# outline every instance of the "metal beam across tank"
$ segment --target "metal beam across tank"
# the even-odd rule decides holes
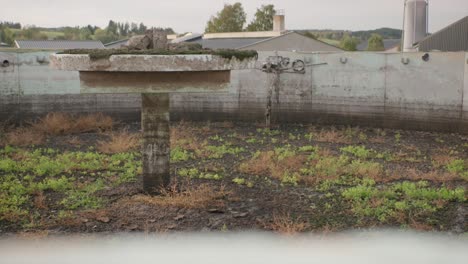
[[[142,97],[141,119],[143,134],[142,152],[143,166],[143,189],[149,193],[156,193],[162,188],[167,186],[170,182],[170,138],[169,115],[169,93],[212,93],[227,92],[230,86],[231,70],[254,67],[256,59],[239,60],[235,58],[227,59],[220,56],[207,54],[191,55],[113,55],[107,58],[93,59],[88,54],[52,54],[50,67],[61,70],[79,71],[81,91],[84,94],[140,93]]]

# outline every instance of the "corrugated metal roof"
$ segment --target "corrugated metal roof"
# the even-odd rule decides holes
[[[270,38],[226,38],[222,39],[200,39],[195,41],[191,41],[191,43],[197,43],[202,44],[203,48],[212,49],[235,49],[249,45]]]
[[[105,48],[101,41],[89,40],[78,41],[62,40],[15,40],[17,48],[26,49],[49,49],[54,50],[75,49],[103,49]]]
[[[383,41],[384,45],[384,49],[387,50],[394,48],[400,44],[402,40],[398,39],[384,39]],[[366,51],[368,47],[368,41],[363,41],[357,46],[357,50],[360,51]]]
[[[459,51],[468,51],[468,15],[462,19],[435,33],[421,41],[416,45],[419,47],[419,51],[429,51],[433,50],[446,51],[450,51],[454,52]]]
[[[263,44],[268,43],[270,42],[275,51],[276,50],[281,46],[278,42],[276,43],[272,42],[283,38],[287,38],[291,36],[298,36],[302,38],[302,40],[295,39],[291,39],[287,40],[293,42],[288,48],[296,47],[292,50],[305,51],[307,51],[305,50],[301,50],[305,47],[300,48],[297,45],[304,42],[304,39],[308,41],[309,45],[305,45],[309,48],[311,48],[311,47],[310,43],[319,44],[338,50],[342,50],[341,49],[337,47],[316,39],[313,39],[295,31],[290,31],[286,33],[276,37],[268,38],[261,40],[257,42],[246,45],[238,48],[239,49],[246,49],[252,47],[258,46],[258,44]],[[308,51],[320,51],[315,49],[316,47],[311,50],[307,50]],[[281,48],[285,48],[284,46]],[[285,51],[287,50],[282,50]]]
[[[129,39],[121,39],[123,40],[119,40],[104,44],[104,45],[107,49],[120,48],[124,45],[126,45]]]
[[[177,38],[171,41],[173,43],[190,42],[192,42],[203,37],[203,34],[197,33],[192,33],[194,34],[184,36],[182,37]]]

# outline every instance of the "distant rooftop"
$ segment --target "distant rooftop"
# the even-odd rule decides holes
[[[118,48],[122,48],[125,44],[126,45],[129,39],[129,38],[125,39],[124,39],[111,42],[107,43],[104,44],[105,48],[110,49]]]
[[[101,41],[89,40],[76,41],[66,40],[16,40],[15,43],[16,48],[25,49],[47,49],[54,50],[75,49],[103,49],[105,48]]]
[[[202,38],[204,34],[198,33],[188,33],[183,36],[172,40],[172,43],[179,43],[193,41],[197,39],[201,39]]]
[[[263,40],[269,39],[271,38],[230,38],[206,39],[198,38],[197,40],[191,41],[187,41],[189,42],[202,44],[203,48],[212,49],[235,49],[253,44]]]
[[[468,51],[468,16],[467,16],[431,35],[422,40],[416,45],[419,51],[431,51],[435,50],[449,52]]]

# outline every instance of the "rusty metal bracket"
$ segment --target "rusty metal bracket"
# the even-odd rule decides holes
[[[279,56],[270,56],[263,64],[261,70],[268,73],[292,73],[305,74],[307,66],[308,67],[323,65],[327,65],[329,63],[321,63],[313,64],[307,63],[300,59],[294,60],[291,64],[291,59],[287,57]]]

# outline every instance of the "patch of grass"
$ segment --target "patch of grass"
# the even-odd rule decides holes
[[[220,180],[224,177],[223,176],[217,173],[200,173],[198,176],[199,179],[212,180]]]
[[[158,206],[188,208],[204,208],[215,205],[219,206],[224,204],[223,201],[229,194],[222,186],[220,189],[215,189],[208,185],[204,184],[197,187],[190,186],[182,191],[177,191],[178,187],[174,186],[170,191],[163,190],[163,194],[160,196],[153,196],[138,195],[119,202],[132,205],[143,203]]]
[[[218,135],[214,135],[216,136],[211,136],[210,139],[211,140],[219,142],[224,142],[224,139]]]
[[[56,179],[52,178],[48,178],[44,180],[37,185],[37,188],[42,191],[51,190],[55,191],[56,192],[64,192],[73,188],[74,186],[74,178],[70,178],[63,176],[60,178]]]
[[[25,146],[40,145],[44,143],[45,139],[45,137],[43,133],[34,130],[30,128],[21,127],[7,133],[6,132],[5,142],[6,144],[14,146]]]
[[[449,154],[448,153],[440,152],[441,153],[432,156],[432,164],[435,168],[439,168],[445,166],[446,166],[456,159],[456,158]]]
[[[258,142],[258,138],[257,140],[254,136],[253,138],[250,138],[246,140],[246,143],[253,144],[259,143]]]
[[[363,161],[359,160],[353,160],[349,166],[348,166],[350,174],[358,176],[364,178],[381,179],[381,178],[383,174],[383,167],[380,163]]]
[[[351,140],[342,133],[334,129],[330,130],[322,130],[318,133],[316,134],[314,139],[319,142],[338,143],[343,143],[347,144],[351,143]]]
[[[121,153],[131,151],[137,149],[139,146],[139,136],[135,134],[131,134],[125,130],[124,131],[111,133],[110,135],[110,139],[106,141],[97,141],[97,150],[102,153],[111,154]]]
[[[200,173],[198,169],[196,168],[189,168],[191,169],[185,168],[181,168],[183,169],[179,169],[177,173],[178,173],[179,176],[184,177],[193,178],[197,178]]]
[[[277,136],[281,134],[281,131],[268,128],[258,128],[257,131],[257,133],[262,134],[264,136],[272,137]]]
[[[236,156],[240,153],[245,151],[244,148],[240,147],[236,147],[226,144],[219,146],[213,146],[209,145],[203,148],[196,151],[197,156],[206,158],[211,159],[220,159],[224,157],[224,156],[228,154]]]
[[[252,188],[254,185],[254,183],[243,178],[235,178],[231,181],[234,183],[238,185],[244,185],[250,188]]]
[[[104,131],[109,130],[113,127],[114,123],[113,119],[110,117],[99,113],[97,114],[92,114],[76,117],[68,114],[62,113],[48,113],[45,117],[41,118],[38,122],[32,124],[32,127],[36,130],[43,133],[51,135],[62,135],[66,134],[79,133],[100,131]]]
[[[422,182],[415,183],[411,182],[405,182],[392,184],[383,188],[378,188],[373,180],[369,180],[357,186],[346,189],[342,192],[342,196],[352,204],[352,210],[356,216],[362,219],[369,218],[384,223],[394,220],[402,223],[414,217],[421,217],[429,215],[442,208],[444,204],[454,201],[461,202],[466,201],[464,188],[449,189],[445,187],[435,188],[428,187],[428,182]]]
[[[281,180],[281,184],[286,185],[288,185],[297,186],[299,182],[300,178],[300,177],[299,173],[294,173],[286,172],[283,176]]]
[[[299,148],[298,151],[301,152],[314,153],[318,151],[319,149],[318,147],[314,146],[303,146]]]
[[[360,179],[365,178],[372,178],[380,181],[384,174],[383,166],[377,162],[365,161],[359,159],[355,160],[345,155],[337,156],[333,156],[326,151],[320,150],[309,157],[310,159],[308,166],[301,168],[300,172],[302,181],[308,185],[313,186],[319,185],[325,181],[332,181],[339,180],[343,177]],[[354,151],[355,149],[351,147],[352,153],[357,153],[358,156],[362,157],[366,157],[369,155],[365,150],[361,153],[362,149],[358,149],[358,151]]]
[[[394,135],[395,141],[397,144],[401,142],[401,138],[402,138],[401,134],[398,132]]]
[[[193,158],[193,154],[185,150],[180,147],[176,147],[172,149],[171,150],[170,156],[171,162],[177,163],[178,162],[183,162]]]
[[[244,162],[240,164],[239,170],[244,173],[256,175],[266,175],[270,172],[270,168],[275,165],[274,164],[274,152],[272,151],[263,152],[257,151],[249,161]],[[0,161],[0,165],[1,167],[1,163]]]
[[[460,173],[464,172],[466,168],[465,163],[465,161],[461,159],[455,159],[457,160],[453,160],[446,165],[446,168],[448,172],[455,173]]]
[[[75,136],[73,137],[69,140],[68,139],[68,143],[72,145],[79,146],[83,144],[83,142],[78,138],[80,137]]]
[[[265,227],[281,234],[288,235],[294,235],[298,233],[303,232],[309,227],[309,224],[299,218],[294,218],[288,213],[286,214],[274,214],[272,220],[272,222],[265,225]]]
[[[335,157],[331,156],[321,156],[317,157],[314,157],[309,166],[301,169],[302,179],[306,184],[314,186],[320,182],[324,180],[331,180],[339,178],[339,176],[345,174],[347,170],[347,166],[350,161],[348,157],[344,156]]]
[[[223,178],[222,174],[216,172],[212,172],[204,171],[206,172],[201,172],[196,168],[189,168],[191,169],[186,168],[182,168],[177,171],[177,174],[182,177],[185,177],[193,179],[197,179],[214,180],[220,180]]]
[[[30,213],[25,207],[30,199],[29,190],[13,175],[5,175],[1,177],[0,186],[0,220],[4,220],[10,222],[24,221],[24,217]]]
[[[88,184],[82,187],[83,188],[74,189],[66,193],[66,197],[60,203],[65,206],[65,208],[70,210],[83,209],[97,209],[101,207],[104,203],[102,199],[94,195],[98,191],[103,189],[105,185],[102,180],[99,179],[93,183]]]
[[[351,154],[358,158],[362,159],[366,159],[370,157],[372,153],[372,150],[368,150],[365,146],[346,146],[348,147],[341,148],[341,151],[345,153]]]
[[[288,158],[296,156],[296,151],[289,145],[285,145],[287,146],[275,148],[275,155],[276,155],[278,160],[280,161],[285,159]]]
[[[106,171],[105,175],[117,175],[116,182],[121,183],[135,180],[137,174],[141,173],[141,161],[136,160],[137,154],[129,153],[120,153],[112,155],[106,155],[93,152],[68,152],[62,153],[56,152],[52,149],[38,149],[31,151],[16,149],[9,147],[0,152],[0,173],[13,173],[19,176],[30,174],[34,176],[43,176],[52,177],[71,174],[84,174],[97,175],[102,171]]]
[[[441,172],[437,170],[433,170],[426,172],[420,171],[414,168],[408,168],[396,167],[392,172],[388,174],[386,178],[382,179],[384,182],[393,181],[407,180],[416,181],[420,181],[424,180],[429,181],[436,183],[441,183],[446,182],[463,179],[455,173]]]
[[[255,175],[270,176],[278,180],[286,182],[292,182],[293,180],[292,175],[297,172],[304,164],[307,158],[305,155],[298,155],[294,149],[289,146],[284,146],[286,147],[277,148],[273,151],[256,152],[251,159],[243,163],[239,166],[239,170],[244,173]]]

